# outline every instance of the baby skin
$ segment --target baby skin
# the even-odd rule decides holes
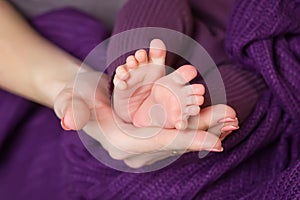
[[[234,130],[238,129],[238,122],[235,111],[231,107],[221,104],[208,107],[200,111],[200,107],[204,102],[205,87],[200,84],[194,84],[190,85],[189,82],[197,76],[197,71],[192,65],[186,65],[182,66],[170,74],[165,75],[165,68],[166,48],[163,42],[159,39],[155,39],[150,42],[149,55],[144,49],[136,51],[135,55],[131,55],[126,59],[126,63],[118,67],[114,79],[113,106],[115,111],[120,118],[126,122],[131,123],[138,127],[156,126],[166,128],[175,128],[181,130],[188,128],[206,130],[224,137]]]

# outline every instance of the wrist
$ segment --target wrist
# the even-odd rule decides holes
[[[68,55],[64,58],[68,58],[66,59],[60,60],[59,65],[55,65],[53,68],[49,67],[45,68],[41,68],[34,73],[34,88],[36,88],[37,100],[41,104],[51,108],[53,108],[54,104],[56,98],[60,92],[74,81],[78,73],[81,73],[91,69],[87,67],[82,67],[81,62],[78,60]]]

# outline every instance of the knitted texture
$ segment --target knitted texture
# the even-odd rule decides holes
[[[184,155],[170,166],[155,172],[140,174],[133,174],[114,171],[107,168],[85,154],[83,149],[78,148],[76,152],[70,148],[66,150],[71,167],[72,183],[79,186],[71,190],[74,198],[84,197],[90,199],[191,199],[195,198],[208,199],[299,199],[299,159],[300,153],[299,149],[300,141],[299,112],[293,112],[299,110],[299,78],[299,41],[299,21],[295,20],[297,4],[293,1],[268,1],[237,1],[227,33],[226,47],[232,58],[245,68],[257,72],[263,76],[270,89],[263,94],[252,114],[238,131],[233,134],[224,141],[225,153],[217,154],[201,159],[194,153]]]
[[[300,141],[299,112],[294,112],[299,109],[299,55],[299,21],[295,20],[297,4],[293,1],[237,1],[228,31],[226,45],[228,51],[232,58],[246,68],[261,74],[267,83],[270,89],[263,94],[252,114],[243,125],[240,130],[231,135],[224,143],[225,147],[225,153],[217,154],[201,159],[194,153],[184,155],[170,166],[155,172],[140,174],[133,174],[114,171],[106,168],[93,159],[87,159],[89,154],[84,154],[83,149],[76,152],[68,153],[72,176],[72,183],[79,186],[72,190],[73,198],[84,197],[90,199],[189,199],[197,198],[206,199],[299,199],[299,159],[300,153],[299,149]],[[72,148],[68,148],[66,152],[70,152]],[[83,163],[79,158],[84,159]]]
[[[241,123],[252,110],[260,94],[263,90],[265,86],[262,79],[259,74],[251,73],[245,70],[241,70],[226,54],[224,47],[225,27],[228,25],[223,20],[227,21],[230,17],[230,13],[222,15],[222,21],[220,18],[217,13],[221,13],[225,9],[229,10],[232,6],[232,2],[225,3],[218,1],[213,4],[208,2],[173,0],[155,0],[151,1],[145,0],[130,0],[126,4],[120,11],[116,19],[114,28],[107,52],[107,63],[108,67],[107,71],[110,78],[110,91],[114,90],[112,81],[116,68],[125,62],[126,58],[129,54],[133,54],[136,48],[144,48],[149,46],[150,41],[154,38],[158,38],[164,41],[168,50],[166,60],[166,65],[175,69],[184,64],[190,64],[189,62],[195,65],[202,77],[197,77],[192,83],[201,83],[207,86],[202,78],[205,76],[206,80],[211,80],[208,84],[204,97],[205,99],[203,107],[211,105],[210,91],[214,92],[214,104],[224,103],[230,105],[236,110],[238,117]],[[218,67],[218,69],[211,69],[207,70],[201,68],[203,60],[199,59],[201,52],[195,51],[190,43],[183,35],[188,36],[203,47],[207,51]],[[226,92],[226,103],[224,100],[222,91],[217,83],[215,76],[216,73],[220,73]],[[179,52],[180,55],[188,54],[188,62],[172,52]],[[156,27],[155,31],[152,29],[140,29],[144,27]],[[200,8],[203,6],[207,9],[205,12]],[[175,34],[172,32],[180,32],[181,34]],[[198,18],[199,13],[202,13]]]

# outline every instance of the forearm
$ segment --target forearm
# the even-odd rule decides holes
[[[80,61],[79,61],[50,43],[43,38],[31,28],[13,8],[5,1],[0,1],[0,22],[1,26],[0,33],[0,87],[34,101],[50,107],[53,107],[54,100],[58,94],[69,81],[74,79],[80,67]]]

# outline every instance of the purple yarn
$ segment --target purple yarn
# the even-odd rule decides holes
[[[90,16],[84,13],[73,8],[64,8],[57,10],[53,11],[44,14],[37,17],[32,20],[32,24],[38,32],[55,44],[59,46],[63,49],[83,61],[87,56],[100,42],[105,40],[109,35],[109,33],[101,22]],[[100,49],[98,60],[93,60],[89,59],[86,62],[96,68],[99,68],[97,64],[98,61],[102,63],[106,61],[102,61],[106,55],[106,51],[97,47],[98,52]]]
[[[104,167],[91,158],[80,163],[80,168],[76,167],[80,161],[76,159],[76,153],[67,157],[71,162],[72,183],[78,185],[78,189],[73,190],[75,197],[84,196],[89,199],[191,199],[196,197],[203,199],[295,199],[300,197],[299,178],[300,163],[299,159],[300,153],[299,149],[300,141],[299,133],[300,129],[298,113],[291,113],[299,109],[299,84],[299,59],[294,55],[299,55],[299,42],[295,44],[286,40],[286,36],[293,37],[291,41],[299,41],[299,23],[282,12],[291,14],[296,11],[292,1],[268,1],[241,1],[237,2],[228,32],[228,36],[226,42],[228,51],[232,57],[252,70],[259,72],[264,77],[270,88],[262,97],[258,103],[255,110],[239,131],[229,137],[225,142],[225,153],[217,154],[200,160],[195,153],[186,154],[170,166],[158,171],[144,174],[134,174],[115,172]],[[90,187],[81,189],[88,186],[88,182],[91,178],[96,181]],[[78,151],[77,158],[83,158],[82,151]],[[274,20],[274,16],[280,16],[278,21]],[[83,172],[88,172],[83,176],[78,176]],[[277,82],[283,83],[278,86]],[[265,28],[268,23],[270,27]]]

